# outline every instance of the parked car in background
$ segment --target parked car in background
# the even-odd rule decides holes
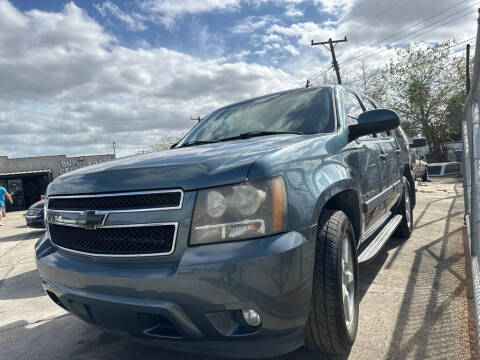
[[[409,143],[410,153],[410,158],[412,166],[413,174],[415,181],[419,178],[424,181],[428,181],[428,167],[427,163],[421,155],[420,158],[415,149],[427,146],[425,138],[415,138]]]
[[[457,162],[446,162],[442,163],[432,163],[428,164],[428,172],[429,176],[435,177],[439,176],[458,175],[462,173],[462,170],[461,163]]]
[[[47,189],[47,232],[35,245],[37,265],[43,287],[54,302],[85,321],[106,331],[173,349],[231,357],[267,357],[287,353],[305,344],[312,351],[347,354],[355,341],[359,318],[359,263],[371,261],[393,235],[407,238],[411,235],[415,192],[407,142],[399,132],[399,119],[395,111],[379,108],[373,100],[341,86],[297,89],[268,95],[224,107],[212,113],[196,126],[172,150],[126,158],[81,169],[59,177]]]
[[[415,161],[415,171],[414,169],[415,175],[415,180],[419,179],[419,178],[423,181],[428,181],[428,167],[427,162],[422,159],[417,158]]]
[[[45,227],[44,220],[44,208],[45,202],[44,200],[40,200],[30,206],[25,215],[26,223],[28,227],[37,228],[43,228]]]

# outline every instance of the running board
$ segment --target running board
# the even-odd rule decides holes
[[[360,254],[358,257],[358,263],[362,263],[367,262],[371,260],[378,254],[389,239],[398,226],[402,220],[402,215],[396,215],[388,222],[380,232]]]

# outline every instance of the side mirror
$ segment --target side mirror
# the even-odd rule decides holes
[[[410,149],[411,148],[414,148],[423,147],[427,145],[426,143],[426,139],[424,138],[415,138],[411,144],[409,144]]]
[[[398,116],[396,112],[388,109],[373,109],[375,110],[370,110],[363,113],[357,118],[358,124],[353,124],[348,126],[349,132],[349,142],[359,137],[370,134],[375,133],[391,130],[396,128],[400,125],[400,121]]]
[[[178,141],[177,143],[173,143],[170,147],[170,149],[174,149],[178,144]]]

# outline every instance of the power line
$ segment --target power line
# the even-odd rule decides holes
[[[389,70],[385,69],[369,75],[365,77],[361,77],[354,80],[348,82],[348,85],[361,81],[370,79],[371,78],[378,76]],[[449,49],[471,40],[476,39],[476,37],[469,39],[453,45],[449,47]],[[462,48],[448,54],[447,56],[450,56],[459,52],[467,50],[465,49],[467,48]],[[470,47],[471,49],[475,47],[475,45],[474,45]]]
[[[341,78],[339,70],[339,67],[337,62],[334,47],[335,49],[335,45],[341,42],[347,42],[347,38],[345,35],[345,38],[340,40],[332,40],[330,37],[328,41],[321,42],[317,42],[311,41],[311,46],[324,45],[326,48],[326,44],[329,44],[329,49],[331,53],[332,59],[332,64],[335,69],[336,74],[337,76],[337,80],[338,84],[341,84]]]
[[[373,52],[365,57],[369,57],[373,55],[376,55],[389,49],[382,49]],[[446,23],[441,25],[442,26],[452,22],[461,18],[465,16],[467,15],[465,15]],[[352,61],[346,64],[345,63],[342,65],[346,65],[351,64],[362,60],[354,60],[356,61]],[[432,29],[427,32],[432,31],[439,27],[441,26],[439,26],[437,27]],[[416,36],[414,37],[407,40],[410,40],[416,37]],[[470,14],[466,14],[468,15]],[[422,35],[421,33],[420,35]]]
[[[330,66],[329,64],[328,66],[319,72],[315,74],[308,78],[307,79],[310,83],[310,84],[333,67],[331,65]],[[355,6],[349,11],[349,15],[350,14],[354,12],[361,7],[370,1],[371,0],[365,0],[363,1],[359,0]],[[303,86],[304,82],[303,81],[301,86]]]
[[[442,14],[464,3],[469,0],[464,0],[460,2],[434,14],[427,18],[420,21],[409,27],[407,27],[400,31],[390,35],[360,50],[361,51],[365,50],[395,36],[405,32]],[[419,31],[427,28],[451,17],[467,9],[480,3],[480,2],[477,2],[447,16],[437,20],[410,33],[402,36],[383,45],[383,46],[387,46]],[[382,52],[389,49],[379,49],[377,50],[371,50],[347,59],[343,61],[339,60],[339,64],[344,65],[348,65],[358,61],[353,61],[353,60],[364,57],[368,57]],[[425,34],[438,28],[439,27],[446,25],[461,18],[470,14],[468,13],[453,20],[442,24],[434,28],[412,37],[407,40],[413,39],[418,36]],[[319,78],[331,68],[329,64],[329,66],[315,75],[310,77],[311,83],[315,82]]]
[[[425,34],[446,25],[451,23],[471,14],[471,12],[462,15],[451,20],[436,26],[428,30],[407,39],[403,39],[407,36],[414,34],[420,30],[427,28],[439,22],[447,19],[465,10],[471,6],[463,9],[439,20],[435,21],[435,22],[408,34],[397,39],[389,42],[383,45],[382,47],[385,47],[401,40],[405,42],[409,41],[417,37]],[[388,49],[379,49],[375,50],[362,54],[358,55],[343,62],[340,62],[340,64],[345,65],[353,63],[359,61],[354,59],[356,59],[369,57],[373,55],[378,54],[387,50]],[[478,1],[475,5],[480,3]]]
[[[438,16],[453,8],[458,6],[469,0],[463,0],[458,3],[447,8],[441,11],[434,14],[429,17],[418,22],[411,26],[407,27],[406,27],[400,31],[392,34],[363,48],[364,49],[358,50],[361,51],[366,50],[391,38],[406,31],[414,28],[423,23],[425,23],[429,20]],[[351,60],[349,59],[343,60],[345,61],[340,60],[341,63],[344,62]]]

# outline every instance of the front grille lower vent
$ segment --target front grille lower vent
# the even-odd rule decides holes
[[[148,209],[177,208],[181,207],[182,195],[181,190],[162,192],[120,194],[112,196],[106,195],[101,196],[71,197],[53,197],[48,200],[48,209],[59,210],[125,210]]]
[[[99,228],[94,230],[53,224],[49,224],[49,229],[51,241],[56,245],[66,249],[86,253],[97,255],[134,255],[157,254],[168,254],[173,250],[176,233],[176,224],[169,224],[154,226],[144,226],[121,228]]]

